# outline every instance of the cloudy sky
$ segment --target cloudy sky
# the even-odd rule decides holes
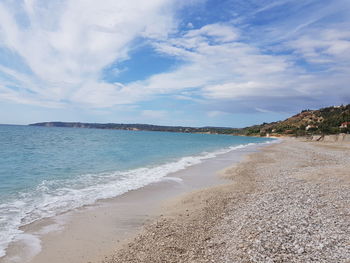
[[[26,0],[0,0],[0,123],[24,124],[50,120],[96,122],[151,123],[156,124],[202,126],[210,125],[240,127],[257,123],[283,119],[303,109],[350,103],[350,0],[185,0]]]

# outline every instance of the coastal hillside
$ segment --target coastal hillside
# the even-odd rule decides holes
[[[144,124],[131,124],[109,123],[104,124],[96,123],[92,123],[70,122],[43,122],[39,123],[30,124],[30,126],[58,127],[75,128],[84,128],[107,129],[124,130],[141,131],[139,130],[146,131],[158,131],[171,132],[194,133],[222,134],[240,134],[243,130],[238,128],[216,127],[195,127],[173,126],[164,126]]]
[[[264,136],[269,135],[274,136],[289,135],[300,136],[320,134],[327,134],[350,133],[350,104],[346,105],[328,107],[317,110],[305,110],[285,120],[276,122],[262,124],[244,128],[242,131],[244,135],[257,135]]]
[[[30,124],[32,126],[57,127],[80,128],[114,129],[119,130],[131,130],[136,131],[140,130],[147,131],[159,131],[172,132],[195,133],[222,134],[255,136],[265,136],[269,135],[274,136],[301,136],[319,134],[325,134],[350,133],[350,104],[347,105],[335,106],[324,108],[317,110],[305,110],[285,120],[257,125],[241,128],[215,127],[194,127],[172,126],[165,126],[142,124],[128,124],[108,123],[104,124],[94,123],[68,122],[46,122]]]

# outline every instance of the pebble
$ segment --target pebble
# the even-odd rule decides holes
[[[239,164],[232,172],[233,183],[229,190],[221,191],[209,190],[198,208],[191,210],[191,214],[184,212],[187,216],[163,216],[146,227],[144,231],[130,244],[116,253],[112,259],[104,262],[109,263],[144,262],[149,263],[187,262],[248,263],[306,263],[310,262],[327,263],[350,263],[350,173],[350,144],[335,147],[326,143],[306,142],[290,139],[266,149],[261,153],[255,153],[246,161]]]

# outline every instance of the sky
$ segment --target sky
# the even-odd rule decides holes
[[[241,127],[259,123],[282,120],[303,110],[350,103],[350,0],[344,0],[176,0],[0,0],[0,123],[21,124],[48,121],[112,122],[117,123],[143,123],[167,125]]]

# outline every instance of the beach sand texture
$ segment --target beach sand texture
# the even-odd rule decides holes
[[[232,179],[232,183],[197,191],[170,202],[164,208],[164,213],[151,223],[145,226],[143,231],[133,240],[116,251],[114,255],[105,260],[104,263],[147,262],[350,262],[350,143],[306,142],[294,139],[287,139],[280,143],[266,147],[260,152],[251,154],[242,162],[224,171],[223,176]]]

